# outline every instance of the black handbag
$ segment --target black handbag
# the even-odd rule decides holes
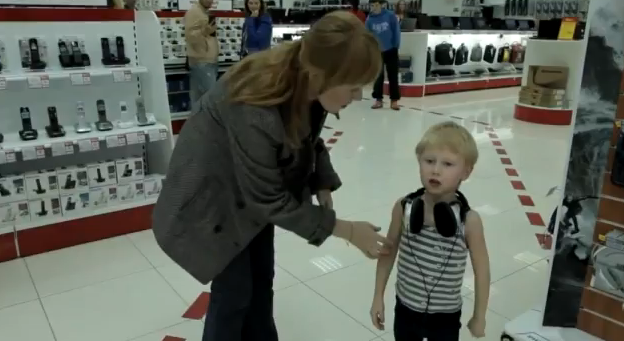
[[[483,58],[483,60],[491,64],[494,63],[496,52],[496,48],[491,44],[490,44],[485,47],[485,52]]]
[[[455,65],[462,65],[466,63],[467,63],[469,54],[468,48],[462,43],[458,49],[457,50],[455,56]]]

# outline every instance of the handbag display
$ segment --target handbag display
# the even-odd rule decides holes
[[[495,58],[496,54],[496,49],[493,44],[488,44],[485,48],[485,52],[483,56],[483,60],[491,64],[494,63]]]
[[[470,61],[473,62],[481,62],[483,59],[483,50],[480,44],[477,43],[477,44],[472,47],[470,55]]]
[[[510,62],[514,64],[520,64],[524,62],[525,52],[525,47],[519,43],[516,42],[511,45],[511,53]]]
[[[436,46],[434,52],[435,62],[439,65],[453,65],[455,57],[456,51],[452,44],[446,42],[442,42]]]
[[[454,64],[457,65],[462,65],[468,62],[469,53],[468,48],[462,43],[457,50],[455,54],[455,60]]]
[[[498,53],[497,62],[500,63],[508,63],[510,60],[510,54],[511,50],[509,44],[504,44],[506,45],[502,46],[498,49]]]

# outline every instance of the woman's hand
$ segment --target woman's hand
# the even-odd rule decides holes
[[[319,205],[329,209],[333,209],[333,202],[331,192],[330,190],[319,190],[316,195]]]
[[[367,222],[350,222],[351,226],[350,237],[347,239],[354,245],[364,253],[364,255],[371,259],[375,259],[382,255],[387,255],[392,249],[392,244],[389,240],[378,233],[379,228]]]
[[[259,15],[259,11],[257,10],[255,10],[251,12],[251,17],[258,17]]]
[[[385,330],[385,313],[384,300],[383,296],[381,297],[375,296],[372,305],[370,312],[371,321],[376,328],[381,331]]]

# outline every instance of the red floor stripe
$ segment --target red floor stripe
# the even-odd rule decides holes
[[[507,155],[507,153],[505,149],[501,148],[497,148],[496,150],[497,154],[502,155]]]
[[[326,143],[327,144],[334,144],[338,141],[337,140],[336,138],[331,138],[327,140]]]
[[[186,341],[186,339],[184,338],[175,337],[167,335],[167,336],[164,337],[162,341]]]
[[[544,233],[540,234],[541,233],[536,233],[535,235],[537,239],[539,244],[545,249],[551,249],[552,245],[552,235]]]
[[[494,139],[498,139],[498,138],[497,134],[493,133],[489,133],[489,137]]]
[[[516,177],[519,176],[518,173],[515,169],[511,168],[506,168],[505,170],[508,176],[512,176]]]
[[[526,189],[522,181],[517,180],[513,180],[512,182],[511,180],[512,187],[517,190],[526,190]]]
[[[512,165],[511,159],[509,158],[501,158],[500,160],[502,164],[507,165]]]
[[[545,226],[545,224],[540,214],[539,213],[531,212],[526,212],[526,215],[529,220],[530,223],[535,226]]]
[[[341,136],[343,135],[343,131],[338,131],[334,132],[333,136]]]
[[[187,319],[200,320],[203,318],[207,311],[209,303],[210,293],[206,292],[202,292],[184,314],[182,317]]]
[[[494,146],[502,146],[502,145],[501,141],[495,140],[493,140],[492,143]]]
[[[531,197],[527,195],[518,195],[518,197],[520,201],[523,206],[535,206],[535,205]]]

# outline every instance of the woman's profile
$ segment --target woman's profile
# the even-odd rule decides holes
[[[181,132],[171,159],[168,174],[153,214],[153,231],[160,246],[172,259],[201,283],[211,282],[211,300],[205,323],[203,341],[278,341],[277,330],[273,319],[274,227],[278,226],[292,232],[316,246],[320,246],[332,235],[350,242],[371,259],[385,253],[388,241],[377,233],[377,228],[369,223],[337,219],[330,194],[342,185],[332,166],[329,154],[320,135],[327,112],[336,113],[350,103],[364,85],[371,83],[380,74],[381,54],[378,42],[357,17],[346,11],[335,11],[320,18],[300,40],[250,55],[234,66],[199,101]],[[312,195],[317,197],[319,205],[312,204]]]

